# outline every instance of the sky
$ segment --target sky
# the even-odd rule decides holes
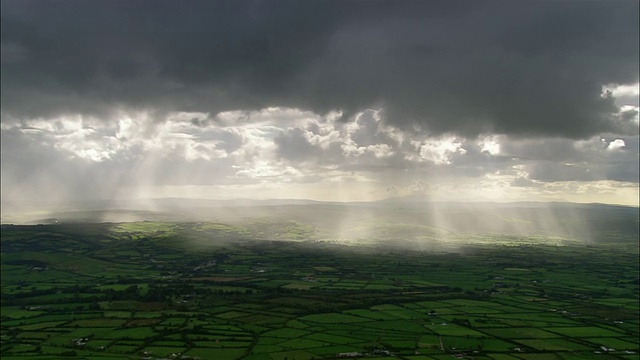
[[[373,201],[394,197],[416,197],[438,201],[559,201],[638,205],[639,162],[639,35],[639,1],[407,1],[308,1],[147,1],[57,1],[1,0],[1,199],[3,209],[35,202],[63,204],[75,201],[178,197],[208,199],[309,199],[325,201]]]

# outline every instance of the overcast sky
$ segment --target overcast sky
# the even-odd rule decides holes
[[[2,206],[24,202],[173,197],[224,199],[235,198],[298,198],[333,201],[374,200],[397,196],[423,195],[436,200],[475,201],[570,201],[638,205],[639,151],[638,88],[638,1],[242,1],[48,1],[2,0],[1,5],[1,166]]]

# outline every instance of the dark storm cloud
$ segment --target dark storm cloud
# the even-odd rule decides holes
[[[332,1],[41,1],[2,1],[2,121],[10,117],[48,117],[64,113],[105,114],[115,107],[177,111],[217,112],[279,106],[307,109],[321,114],[342,109],[344,119],[369,107],[383,107],[385,121],[405,129],[467,135],[490,132],[518,135],[554,135],[579,138],[602,132],[637,134],[637,124],[625,117],[615,117],[618,110],[611,97],[601,97],[602,84],[629,84],[638,82],[638,1],[564,2],[548,1],[427,1],[378,1],[356,2]]]

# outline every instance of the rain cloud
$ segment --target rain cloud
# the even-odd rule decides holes
[[[93,198],[186,196],[207,197],[297,197],[337,200],[371,200],[420,193],[465,201],[479,195],[490,200],[566,200],[638,204],[638,1],[399,1],[164,1],[65,1],[7,0],[1,2],[2,94],[2,206],[28,199],[63,200]]]

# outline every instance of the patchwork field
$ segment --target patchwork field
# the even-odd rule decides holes
[[[300,241],[314,231],[297,223],[272,224],[260,230],[266,234],[285,230],[296,242],[248,239],[266,223],[255,221],[245,227],[208,223],[173,223],[71,224],[22,226],[2,225],[1,359],[41,358],[128,359],[227,359],[278,360],[331,359],[339,357],[392,358],[418,360],[464,357],[473,359],[637,359],[640,352],[638,293],[638,241],[603,241],[581,244],[576,242],[531,244],[531,238],[519,244],[514,237],[491,244],[486,234],[484,240],[443,244],[429,251],[374,244],[353,247],[325,241]]]

